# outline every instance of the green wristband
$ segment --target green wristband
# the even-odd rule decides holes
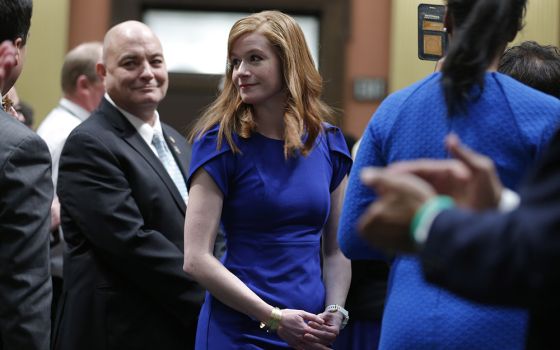
[[[410,235],[413,241],[419,244],[419,241],[423,241],[423,239],[419,237],[419,229],[426,229],[424,224],[427,220],[432,221],[434,217],[442,211],[449,208],[454,207],[454,202],[452,198],[448,196],[444,196],[440,195],[432,198],[422,205],[418,211],[415,214],[411,223],[410,231]]]

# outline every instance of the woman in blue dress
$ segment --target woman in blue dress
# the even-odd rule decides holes
[[[352,161],[340,130],[322,121],[332,112],[320,99],[322,83],[308,49],[301,29],[291,17],[276,11],[266,11],[245,17],[234,24],[228,37],[228,65],[223,91],[205,113],[193,130],[193,152],[188,181],[189,200],[185,224],[185,270],[209,291],[200,314],[195,349],[327,349],[347,320],[344,304],[350,281],[350,263],[339,250],[336,233],[344,183]],[[227,248],[223,264],[212,255],[213,242],[220,223],[226,234]]]
[[[556,99],[528,87],[509,77],[496,72],[499,58],[508,42],[514,38],[521,26],[526,0],[448,0],[446,26],[451,35],[449,51],[444,61],[442,70],[388,97],[375,113],[366,129],[350,176],[340,225],[339,242],[344,254],[353,259],[381,259],[385,258],[360,239],[355,229],[358,218],[376,197],[374,193],[361,184],[359,177],[361,169],[367,166],[385,166],[396,161],[423,158],[449,158],[443,143],[445,136],[451,132],[456,133],[470,148],[487,155],[495,162],[501,181],[509,188],[516,188],[524,174],[545,147],[557,125],[559,118]],[[392,262],[387,296],[381,328],[380,349],[523,349],[528,318],[526,310],[487,306],[468,301],[428,283],[424,280],[419,260],[412,255],[398,255]]]

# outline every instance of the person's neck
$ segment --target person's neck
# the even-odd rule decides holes
[[[153,104],[145,105],[141,106],[137,105],[128,106],[118,102],[113,99],[113,102],[121,109],[126,111],[131,114],[135,117],[138,118],[144,122],[149,124],[150,126],[154,126],[155,121],[156,117],[156,113],[157,105],[155,107]]]
[[[284,131],[285,127],[284,120],[284,110],[286,109],[279,106],[271,107],[267,107],[261,106],[261,107],[253,109],[257,132],[267,137],[280,140],[284,138]]]
[[[73,95],[69,94],[64,94],[63,98],[64,97],[67,100],[79,106],[85,110],[90,113],[92,112],[94,108],[92,109],[84,99],[80,98],[80,96]]]
[[[489,66],[488,65],[487,71],[495,72],[498,71],[500,58],[501,58],[501,55],[497,55],[499,56],[496,56]]]
[[[156,117],[155,112],[155,108],[154,110],[148,111],[142,111],[139,113],[130,113],[132,114],[136,117],[147,123],[151,126],[153,127],[155,123]]]

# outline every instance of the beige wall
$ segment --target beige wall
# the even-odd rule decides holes
[[[16,84],[16,88],[21,99],[31,104],[35,112],[35,127],[56,104],[61,95],[59,79],[62,62],[67,48],[69,0],[35,0],[29,40],[27,44],[27,53],[26,60],[22,75]]]
[[[541,44],[548,44],[558,46],[560,46],[560,2],[557,0],[529,0],[528,4],[527,13],[525,19],[525,27],[517,36],[513,43],[518,43],[527,40],[533,40],[538,42]]]
[[[435,4],[444,4],[443,0],[393,0],[392,3],[391,41],[389,90],[392,92],[423,78],[434,70],[435,62],[431,61],[423,61],[418,58],[417,8],[420,3]]]
[[[403,88],[433,72],[435,62],[419,60],[417,56],[417,7],[419,3],[444,4],[444,0],[392,0],[391,52],[389,88],[393,91]],[[560,2],[556,0],[529,0],[525,21],[527,25],[514,41],[534,40],[542,44],[560,45]]]

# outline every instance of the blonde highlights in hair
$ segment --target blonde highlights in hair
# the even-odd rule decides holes
[[[236,133],[244,138],[249,138],[256,127],[252,106],[243,102],[232,80],[232,67],[229,60],[233,46],[238,39],[247,34],[257,32],[265,36],[275,49],[282,63],[282,73],[287,96],[286,107],[284,115],[284,153],[286,158],[298,151],[306,156],[312,148],[317,137],[322,130],[322,121],[332,116],[332,111],[320,98],[322,90],[322,79],[315,66],[301,29],[292,17],[278,11],[263,11],[241,19],[234,24],[230,31],[228,41],[228,62],[223,89],[217,98],[205,111],[196,124],[190,136],[191,141],[201,136],[215,125],[219,123],[218,142],[219,149],[224,137],[235,154],[240,150],[234,142],[232,134]]]

